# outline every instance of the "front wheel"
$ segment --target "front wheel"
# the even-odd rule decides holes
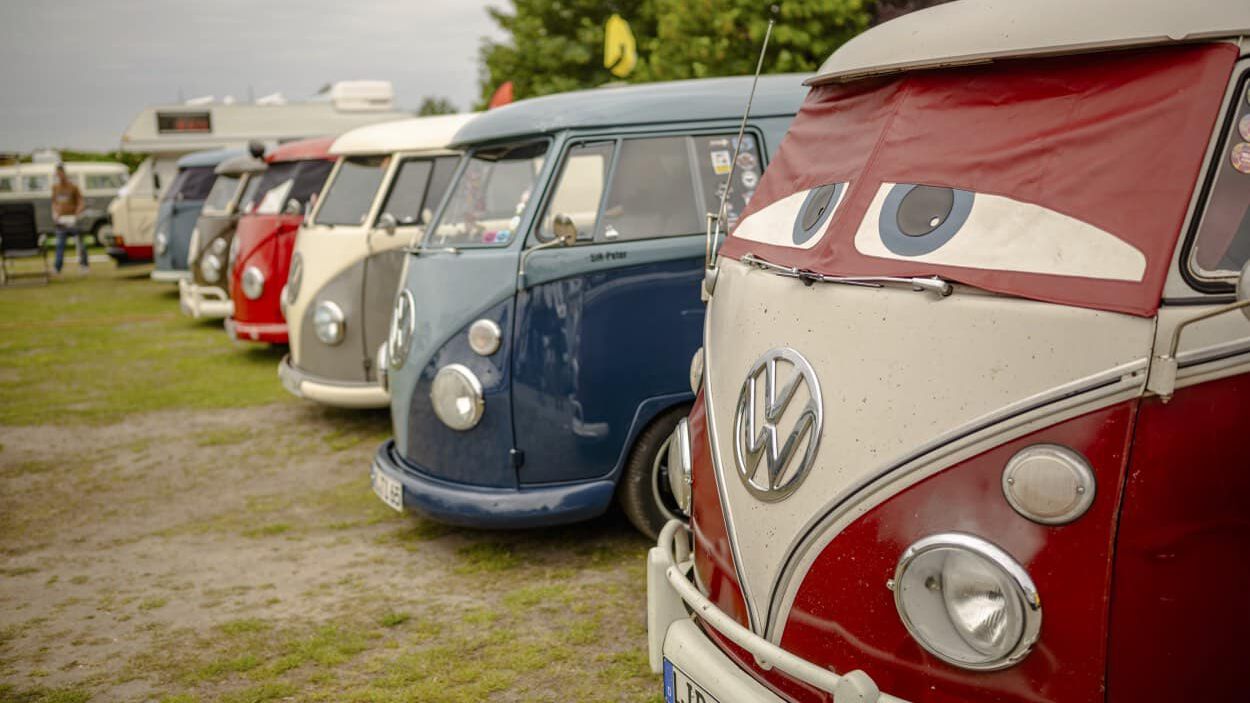
[[[682,405],[667,410],[651,422],[638,436],[627,460],[617,491],[619,503],[628,518],[637,529],[654,540],[668,520],[682,517],[669,486],[667,459],[669,442],[679,420],[689,413],[690,405]]]

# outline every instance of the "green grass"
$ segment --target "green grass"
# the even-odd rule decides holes
[[[109,265],[96,265],[87,277],[68,274],[46,286],[23,284],[0,289],[0,357],[5,360],[0,372],[0,425],[86,422],[96,424],[116,421],[131,413],[178,408],[225,408],[293,401],[276,380],[276,366],[283,352],[277,348],[231,342],[218,322],[196,322],[179,311],[177,287],[148,281],[148,267],[116,269]]]

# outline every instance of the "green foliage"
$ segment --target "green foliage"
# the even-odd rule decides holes
[[[439,96],[430,96],[423,99],[416,113],[420,116],[442,115],[459,113],[459,110],[447,98]]]
[[[59,149],[62,161],[69,162],[121,162],[132,172],[146,159],[148,155],[134,152],[110,151],[82,151]],[[29,163],[31,159],[31,154],[23,154],[18,157],[18,162]]]
[[[641,77],[647,80],[668,80],[753,73],[770,15],[768,4],[752,0],[656,0],[659,18],[656,35],[645,42],[645,65]],[[813,72],[840,45],[865,29],[872,20],[871,0],[789,0],[778,4],[777,21],[764,64],[764,73]]]
[[[603,66],[604,23],[615,12],[629,21],[636,37],[640,39],[655,35],[655,0],[619,0],[613,3],[594,0],[511,0],[509,9],[487,8],[490,15],[510,37],[504,42],[484,41],[480,51],[481,73],[481,106],[485,105],[496,88],[507,81],[513,81],[514,98],[518,99],[597,86],[615,79]]]

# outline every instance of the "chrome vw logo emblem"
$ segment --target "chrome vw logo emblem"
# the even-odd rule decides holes
[[[738,473],[748,491],[762,501],[779,501],[793,493],[812,469],[823,427],[823,405],[818,380],[811,366],[801,354],[790,348],[768,350],[753,366],[742,387],[735,415],[733,446]],[[761,472],[761,463],[766,470]]]

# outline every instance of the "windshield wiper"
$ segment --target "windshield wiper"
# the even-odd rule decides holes
[[[770,262],[751,253],[747,253],[740,259],[745,264],[783,276],[795,278],[807,285],[818,283],[840,284],[879,288],[889,285],[905,285],[918,292],[930,292],[942,297],[951,295],[954,289],[951,283],[937,276],[923,277],[859,276],[830,276],[809,270],[786,266]]]

